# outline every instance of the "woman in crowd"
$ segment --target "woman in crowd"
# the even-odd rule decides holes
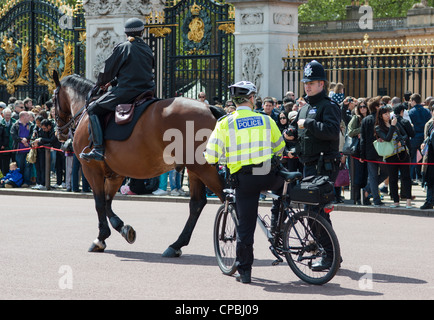
[[[432,117],[426,124],[424,130],[424,135],[425,139],[423,144],[421,145],[421,149],[427,151],[422,153],[424,153],[422,163],[434,163],[434,146],[433,148],[434,140],[434,132],[433,134],[434,126],[434,99],[429,107]],[[424,204],[419,209],[433,209],[434,205],[434,165],[423,165],[422,168],[423,181],[426,188],[426,199]]]
[[[344,85],[341,83],[337,83],[334,89],[334,93],[332,94],[331,94],[330,98],[336,102],[337,104],[341,104],[344,100],[345,99],[344,92]]]
[[[397,122],[396,116],[394,119],[390,120],[390,108],[386,106],[381,106],[377,113],[375,127],[376,138],[385,141],[392,141],[394,146],[394,150],[392,154],[384,159],[386,163],[390,163],[387,167],[389,175],[389,184],[391,196],[394,202],[390,207],[399,207],[398,179],[400,172],[401,186],[401,193],[404,199],[406,197],[406,208],[411,208],[411,187],[410,168],[408,164],[410,160],[408,149],[406,145],[407,136],[404,129]]]
[[[369,114],[367,103],[368,99],[361,99],[356,106],[355,113],[349,123],[347,129],[347,133],[351,138],[359,140],[359,148],[360,146],[360,133],[362,120]],[[366,186],[367,182],[368,173],[367,168],[367,163],[356,160],[353,161],[354,169],[353,185],[354,191],[354,200],[356,204],[362,204],[361,199],[361,190]],[[364,205],[368,202],[364,194]],[[353,156],[360,157],[360,152],[358,152]]]

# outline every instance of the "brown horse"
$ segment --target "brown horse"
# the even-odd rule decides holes
[[[141,179],[152,178],[174,169],[180,170],[187,167],[190,186],[190,213],[185,226],[177,241],[170,245],[162,256],[173,257],[181,255],[181,247],[188,245],[194,228],[202,210],[207,201],[205,185],[223,201],[223,183],[219,176],[215,167],[206,163],[203,154],[207,140],[221,112],[216,108],[191,99],[179,97],[153,102],[140,117],[130,137],[124,141],[105,140],[105,162],[80,160],[83,172],[92,189],[99,222],[99,234],[88,251],[93,252],[102,252],[106,247],[105,241],[111,234],[108,222],[131,244],[135,239],[135,231],[131,226],[125,225],[122,221],[112,210],[112,200],[119,189],[125,177]],[[53,104],[55,108],[59,136],[64,139],[70,130],[75,130],[73,141],[74,152],[78,155],[89,145],[88,117],[84,107],[87,95],[95,85],[91,81],[76,75],[67,76],[60,82],[56,72],[53,77],[57,88],[53,96]]]

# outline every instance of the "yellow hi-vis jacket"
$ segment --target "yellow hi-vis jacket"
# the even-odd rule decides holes
[[[217,122],[216,126],[209,139],[206,147],[205,158],[209,164],[222,163],[226,163],[232,175],[246,165],[260,164],[269,159],[274,155],[279,155],[283,152],[285,145],[282,135],[275,122],[272,118],[267,115],[254,112],[247,106],[239,106],[236,111],[224,117]]]

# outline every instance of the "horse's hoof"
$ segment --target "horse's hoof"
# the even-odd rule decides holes
[[[170,258],[175,257],[179,257],[183,254],[182,253],[181,249],[175,250],[174,248],[170,247],[168,247],[162,255],[164,257],[168,257]]]
[[[121,235],[125,238],[127,242],[131,244],[135,242],[136,238],[136,233],[134,229],[129,225],[124,225],[121,229]]]
[[[89,249],[88,252],[104,252],[106,245],[105,241],[101,241],[97,239],[92,243],[92,244]]]

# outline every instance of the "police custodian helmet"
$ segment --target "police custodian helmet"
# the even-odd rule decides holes
[[[131,18],[127,20],[124,27],[124,32],[127,34],[135,34],[139,33],[144,30],[144,25],[143,21],[137,18]]]
[[[327,81],[325,71],[323,67],[320,63],[315,60],[313,60],[310,62],[305,66],[303,75],[304,75],[303,79],[301,81],[305,83],[305,82],[309,82],[319,80]]]

